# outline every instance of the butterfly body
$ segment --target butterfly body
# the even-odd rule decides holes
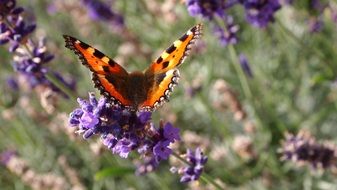
[[[64,35],[67,47],[75,52],[79,57],[83,65],[87,66],[92,72],[92,78],[95,84],[95,87],[99,89],[101,93],[115,104],[133,111],[138,111],[143,110],[148,111],[152,111],[167,101],[173,89],[178,83],[180,75],[177,67],[182,63],[189,52],[191,46],[201,33],[201,24],[199,24],[187,31],[182,37],[177,40],[152,63],[149,68],[142,72],[138,71],[128,73],[124,68],[108,57],[96,49],[81,41],[71,36]]]

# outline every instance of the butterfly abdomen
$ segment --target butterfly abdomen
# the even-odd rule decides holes
[[[133,100],[133,105],[131,106],[137,109],[138,109],[138,106],[148,98],[147,95],[147,94],[149,87],[148,82],[145,77],[145,75],[141,72],[132,72],[134,73],[130,73],[128,78],[127,79],[126,91],[125,94],[129,100]]]

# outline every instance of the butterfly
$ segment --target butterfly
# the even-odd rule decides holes
[[[177,67],[184,62],[185,58],[189,55],[190,50],[195,41],[201,37],[202,31],[202,24],[198,24],[191,28],[162,53],[144,72],[138,71],[128,73],[123,67],[107,56],[98,50],[83,42],[73,37],[67,35],[63,35],[66,43],[65,47],[66,47],[73,51],[77,54],[81,62],[91,70],[92,74],[92,79],[95,85],[94,86],[99,89],[100,93],[107,98],[114,104],[131,111],[153,111],[167,102],[170,95],[173,89],[178,83],[180,75]]]

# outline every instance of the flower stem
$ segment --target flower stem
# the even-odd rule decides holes
[[[252,98],[252,94],[246,77],[239,63],[239,60],[237,54],[233,45],[231,44],[227,45],[227,46],[229,49],[230,58],[236,72],[238,76],[241,86],[242,89],[246,98],[250,99],[249,100]],[[214,21],[227,33],[228,33],[227,29],[221,18],[217,17],[213,17],[215,18]]]
[[[252,96],[252,93],[250,88],[246,77],[243,70],[242,69],[239,63],[239,60],[237,54],[233,45],[228,45],[229,52],[230,56],[231,62],[233,65],[235,69],[237,74],[242,88],[246,98],[250,100],[251,100]]]
[[[317,47],[315,46],[309,46],[306,44],[298,37],[288,28],[279,20],[277,20],[278,27],[279,27],[284,34],[288,36],[297,44],[302,48],[307,50],[318,56],[321,59],[326,62],[328,71],[329,73],[333,73],[334,77],[336,74],[335,69],[331,66],[333,65],[331,61],[326,59],[325,55],[324,54],[321,50],[317,49]],[[309,47],[311,48],[308,48]]]
[[[225,189],[219,184],[210,176],[204,172],[203,172],[200,177],[200,179],[204,181],[206,183],[211,184],[215,187],[220,190],[221,190]],[[191,164],[177,153],[176,152],[172,152],[172,155],[184,163],[188,165],[189,165]]]
[[[68,97],[73,100],[76,101],[77,97],[76,93],[75,93],[69,88],[61,82],[53,75],[50,73],[46,73],[46,75],[45,75],[48,80],[59,89]]]

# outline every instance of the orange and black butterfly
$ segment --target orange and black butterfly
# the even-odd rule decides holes
[[[177,68],[184,61],[196,39],[200,38],[202,30],[202,25],[198,24],[189,30],[162,53],[160,57],[153,61],[151,65],[143,72],[137,71],[129,73],[121,66],[113,60],[89,45],[73,37],[66,35],[64,35],[66,47],[74,51],[79,57],[82,63],[92,71],[92,79],[95,84],[95,87],[99,89],[101,93],[115,104],[132,111],[153,111],[167,101],[174,86],[178,84],[179,76],[179,72]]]

